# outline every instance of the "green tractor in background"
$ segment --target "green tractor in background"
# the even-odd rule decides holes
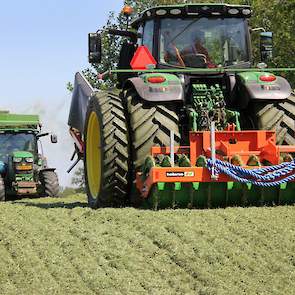
[[[41,142],[38,144],[40,138],[49,135],[49,133],[41,133],[41,126],[38,115],[27,115],[11,114],[6,111],[1,111],[0,116],[0,201],[4,201],[10,197],[37,196],[49,196],[54,197],[58,195],[59,187],[58,178],[54,168],[48,168],[46,159],[43,155]],[[56,144],[57,138],[55,135],[51,135],[51,142]]]
[[[286,175],[290,181],[294,179],[293,160],[295,149],[295,97],[287,80],[275,73],[280,69],[268,69],[266,64],[272,57],[272,32],[261,32],[261,62],[254,69],[251,45],[251,31],[248,21],[252,13],[251,7],[246,5],[210,4],[200,3],[153,7],[145,11],[125,30],[110,29],[89,34],[89,63],[101,63],[102,51],[102,33],[125,37],[121,50],[117,69],[109,69],[109,73],[116,74],[119,91],[105,92],[93,89],[81,73],[77,73],[68,124],[75,143],[78,160],[84,159],[86,189],[89,203],[91,207],[135,205],[145,202],[157,204],[161,203],[161,195],[165,200],[163,207],[218,207],[228,205],[231,197],[236,205],[251,204],[278,203],[283,199],[281,192],[288,192],[289,201],[295,201],[292,184],[286,185],[281,178],[274,183],[280,187],[268,188],[275,184],[265,180]],[[284,161],[292,162],[279,167],[288,167],[280,174],[261,177],[261,171],[248,179],[243,178],[249,171],[245,170],[249,166],[274,166],[279,164],[280,154]],[[213,170],[216,156],[220,160],[218,164],[223,173],[232,172],[229,178],[215,176]],[[211,132],[211,149],[209,143],[208,132]],[[130,9],[126,8],[124,12],[128,17]],[[208,138],[203,142],[194,138]],[[234,184],[232,176],[239,180]],[[271,171],[271,167],[262,171]],[[198,200],[203,200],[201,206]],[[263,180],[256,180],[256,176]]]

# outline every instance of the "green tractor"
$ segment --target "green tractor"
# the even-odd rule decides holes
[[[0,201],[4,201],[10,197],[36,196],[49,196],[54,197],[58,195],[59,187],[58,178],[54,168],[48,168],[46,159],[43,155],[42,146],[39,139],[50,134],[48,133],[41,133],[41,126],[38,115],[27,115],[11,114],[5,110],[0,113]],[[58,138],[54,135],[51,135],[51,142],[56,143]]]
[[[268,69],[266,62],[272,58],[272,32],[261,32],[261,62],[254,69],[251,48],[251,30],[247,24],[252,12],[251,6],[220,4],[185,4],[150,8],[145,11],[125,30],[110,29],[89,34],[89,63],[100,63],[102,56],[101,39],[102,33],[124,37],[117,69],[108,71],[117,76],[119,91],[105,92],[93,89],[82,75],[77,72],[69,120],[70,132],[74,139],[78,160],[84,159],[86,189],[90,206],[94,207],[131,205],[162,207],[218,207],[230,204],[240,205],[247,204],[281,203],[282,191],[287,193],[288,202],[295,201],[295,195],[291,196],[294,174],[293,154],[295,150],[295,97],[287,80],[274,74],[278,69]],[[245,171],[249,166],[255,166],[253,172]],[[275,175],[271,174],[276,168],[279,172]],[[129,9],[124,9],[127,16]],[[248,179],[242,177],[250,175]]]

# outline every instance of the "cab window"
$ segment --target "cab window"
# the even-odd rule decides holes
[[[149,50],[152,54],[153,50],[153,44],[154,26],[154,21],[152,20],[148,21],[145,24],[143,32],[142,44],[148,47]]]
[[[143,27],[141,24],[140,27],[139,26],[137,33],[138,31],[139,36],[140,36],[137,41],[137,45],[140,46],[142,45],[142,41],[143,31]]]

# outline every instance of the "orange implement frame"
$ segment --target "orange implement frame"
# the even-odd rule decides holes
[[[163,182],[164,183],[187,182],[191,183],[196,182],[233,182],[234,180],[224,174],[220,174],[217,180],[212,180],[210,171],[206,168],[200,167],[196,167],[197,160],[200,156],[211,157],[211,150],[210,131],[202,132],[190,132],[190,146],[175,147],[174,154],[185,154],[189,157],[192,167],[152,167],[148,176],[144,179],[143,173],[137,173],[136,180],[136,185],[143,198],[147,198],[150,190],[155,183]],[[275,165],[280,163],[280,153],[295,153],[295,146],[276,146],[276,136],[275,131],[238,131],[228,130],[226,131],[219,131],[215,132],[216,159],[230,161],[234,156],[239,156],[243,163],[247,163],[249,157],[254,156],[258,158],[260,163],[266,162]],[[152,147],[151,153],[153,157],[160,155],[170,155],[170,147]],[[256,168],[251,165],[250,169]]]

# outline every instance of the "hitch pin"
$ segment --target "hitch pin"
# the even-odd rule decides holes
[[[172,129],[170,132],[170,152],[171,166],[174,167],[174,162],[175,154],[174,156],[175,151],[174,142],[174,132]]]
[[[211,179],[213,180],[217,180],[218,177],[217,176],[215,173],[216,154],[216,150],[215,135],[215,123],[213,120],[211,123],[210,133],[211,145],[211,158],[212,162]]]

